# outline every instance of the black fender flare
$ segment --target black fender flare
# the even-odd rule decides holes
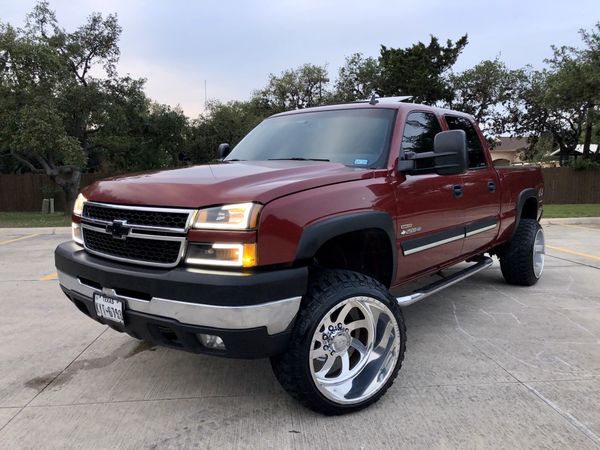
[[[515,220],[514,226],[511,234],[510,239],[511,241],[515,234],[520,222],[522,212],[526,201],[531,198],[535,198],[536,204],[539,200],[538,194],[538,189],[534,188],[527,188],[522,191],[518,194],[516,203]]]
[[[393,265],[392,279],[395,277],[397,265],[397,258],[395,230],[393,221],[388,213],[380,211],[366,211],[345,214],[325,219],[308,226],[304,230],[299,241],[296,253],[296,261],[306,260],[312,258],[324,243],[333,238],[347,233],[370,229],[379,229],[385,232],[388,237],[392,251]]]

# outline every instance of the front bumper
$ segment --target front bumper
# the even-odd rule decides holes
[[[88,316],[117,330],[157,344],[199,353],[207,353],[230,357],[251,358],[270,356],[285,351],[293,323],[306,289],[308,269],[304,267],[251,274],[205,271],[181,267],[170,269],[156,269],[115,262],[91,255],[74,243],[68,242],[58,246],[55,252],[55,261],[61,287],[74,304]],[[96,314],[93,297],[95,292],[103,292],[125,302],[124,326],[99,318]],[[225,344],[225,350],[217,350],[202,346],[198,333],[220,336]]]

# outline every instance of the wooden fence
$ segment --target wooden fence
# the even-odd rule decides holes
[[[583,171],[578,171],[568,168],[544,168],[543,173],[545,185],[544,194],[544,202],[548,204],[589,203],[600,203],[600,171],[587,170]]]
[[[40,174],[28,174],[0,174],[0,211],[41,211],[42,203],[42,199],[51,197],[55,198],[55,211],[62,211],[64,207],[65,197],[61,189],[52,182],[48,176]],[[101,178],[105,178],[110,175],[103,173],[88,173],[82,174],[81,183],[81,187],[86,186]]]
[[[41,210],[42,200],[47,195],[49,190],[55,189],[55,209],[58,211],[62,210],[64,203],[64,194],[52,182],[47,176],[35,174],[0,174],[0,211],[32,211]],[[544,199],[546,204],[567,203],[600,203],[600,171],[577,171],[567,168],[544,168],[543,172],[545,183],[545,190]],[[109,176],[105,173],[82,174],[81,188],[99,179]]]

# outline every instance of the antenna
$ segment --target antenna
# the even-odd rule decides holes
[[[206,114],[207,104],[207,82],[208,81],[204,80],[204,92],[205,90],[204,109],[204,110]]]
[[[374,105],[378,103],[378,101],[377,97],[375,93],[373,93],[369,101],[369,104]]]

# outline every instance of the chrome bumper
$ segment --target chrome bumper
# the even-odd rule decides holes
[[[123,300],[127,308],[134,311],[176,320],[183,324],[234,330],[241,330],[262,327],[266,327],[269,335],[273,335],[285,331],[294,319],[299,309],[301,297],[293,297],[250,306],[221,306],[183,302],[171,299],[152,297],[149,301],[117,294],[114,289],[106,288],[99,289],[82,283],[79,279],[58,270],[59,283],[65,288],[93,300],[94,293],[101,293]]]

